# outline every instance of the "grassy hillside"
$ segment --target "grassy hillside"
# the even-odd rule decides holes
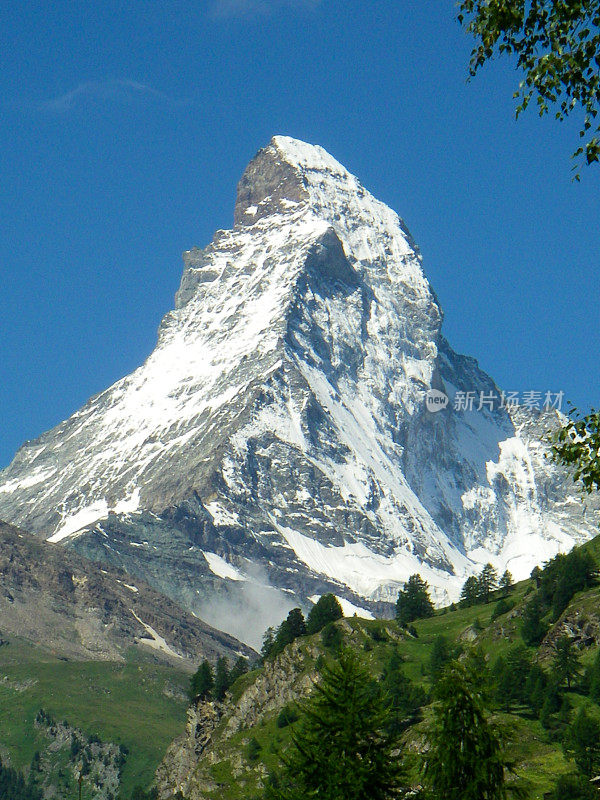
[[[281,718],[281,708],[290,708],[290,698],[305,695],[324,660],[335,657],[321,633],[299,638],[274,660],[267,660],[263,668],[243,677],[233,688],[232,696],[221,709],[223,713],[192,773],[188,775],[184,795],[192,800],[202,797],[229,800],[258,797],[262,780],[279,762],[278,752],[287,748],[292,728]],[[489,603],[470,607],[441,609],[433,617],[415,621],[416,636],[403,629],[394,621],[366,621],[355,617],[335,623],[343,638],[343,644],[359,653],[375,679],[379,679],[392,653],[399,653],[404,674],[427,693],[431,690],[430,662],[436,639],[442,635],[454,651],[465,654],[475,647],[482,652],[489,666],[517,645],[525,647],[520,633],[523,610],[536,591],[535,581],[527,579],[513,587],[507,599],[512,609],[492,619],[501,592],[494,593]],[[507,731],[509,756],[516,762],[517,772],[525,780],[530,800],[541,800],[553,787],[558,776],[574,770],[574,763],[565,756],[558,734],[542,724],[531,708],[516,702],[506,714],[498,704],[493,712],[494,720]],[[549,631],[541,645],[524,648],[530,659],[551,673],[552,643],[574,620],[600,632],[600,592],[598,584],[574,595],[558,619],[547,613],[544,619]],[[404,735],[408,758],[413,760],[413,780],[418,781],[417,765],[423,741],[423,729],[432,709],[426,705],[421,712],[421,720],[407,729]],[[600,710],[576,681],[572,689],[563,693],[571,707],[571,719],[582,705],[591,715],[600,718]],[[161,791],[169,785],[168,772],[175,772],[188,743],[183,738],[170,752],[159,776]],[[584,667],[592,662],[600,650],[600,633],[597,638],[590,636],[577,652]],[[600,563],[600,543],[600,538],[585,546]]]
[[[41,707],[58,721],[66,720],[70,725],[102,740],[124,746],[128,751],[122,771],[122,794],[128,798],[134,785],[151,783],[154,772],[169,743],[183,728],[187,702],[184,694],[189,681],[189,675],[168,666],[141,660],[138,652],[133,650],[128,663],[92,662],[69,662],[60,659],[22,640],[10,637],[8,643],[0,646],[0,754],[4,759],[8,756],[12,766],[28,769],[36,750],[44,754],[51,742],[46,732],[33,724]],[[72,759],[68,746],[54,751],[51,757],[53,771],[62,770],[65,786],[71,785],[76,796],[72,769],[77,758]],[[88,782],[83,783],[83,797],[91,799],[94,795]]]

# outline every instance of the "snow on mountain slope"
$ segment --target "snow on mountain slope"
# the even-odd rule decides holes
[[[420,256],[402,221],[321,148],[278,136],[250,162],[239,184],[233,230],[217,232],[209,247],[184,253],[185,270],[174,308],[161,323],[156,349],[140,368],[91,400],[71,418],[21,449],[0,478],[0,516],[101,560],[109,560],[143,577],[213,623],[232,607],[265,621],[263,589],[283,607],[330,589],[362,608],[393,600],[402,581],[419,570],[440,598],[455,598],[464,579],[488,560],[520,577],[540,561],[594,534],[598,523],[597,503],[585,512],[563,472],[545,460],[541,440],[557,415],[495,406],[455,411],[456,392],[501,393],[471,358],[455,354],[441,334],[442,312],[422,270]],[[427,410],[424,397],[431,388],[447,393],[451,403],[436,414]]]

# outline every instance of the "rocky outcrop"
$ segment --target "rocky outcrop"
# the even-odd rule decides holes
[[[316,652],[308,643],[296,641],[274,660],[266,662],[262,670],[236,699],[229,695],[224,703],[200,702],[191,706],[188,711],[185,733],[171,744],[156,774],[156,785],[161,799],[166,800],[179,792],[188,800],[203,800],[208,794],[218,789],[210,767],[223,761],[226,757],[228,740],[240,732],[251,728],[282,709],[288,703],[297,701],[309,693],[315,680],[314,663]],[[240,751],[236,750],[232,761],[229,753],[229,768],[239,774],[241,780],[249,768],[242,763]]]

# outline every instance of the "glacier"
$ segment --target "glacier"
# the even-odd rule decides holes
[[[537,564],[593,536],[600,521],[600,507],[595,497],[583,502],[566,471],[546,459],[545,435],[560,423],[559,412],[500,406],[455,410],[458,392],[502,394],[473,358],[455,353],[442,334],[443,313],[423,270],[421,256],[403,221],[322,148],[278,135],[251,160],[238,185],[233,229],[217,231],[209,246],[185,252],[183,276],[174,307],[161,322],[156,348],[141,367],[92,399],[69,419],[21,448],[0,477],[0,517],[50,541],[122,567],[150,582],[188,609],[248,642],[249,631],[279,621],[282,611],[329,590],[365,613],[387,613],[406,577],[417,571],[429,582],[437,603],[455,600],[465,579],[489,562],[521,579]],[[449,404],[434,414],[426,408],[426,396],[432,390],[446,394]]]

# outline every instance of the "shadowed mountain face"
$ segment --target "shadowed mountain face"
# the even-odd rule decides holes
[[[174,308],[161,323],[157,346],[143,366],[96,397],[63,424],[23,447],[0,477],[0,516],[96,559],[127,568],[210,622],[255,645],[266,624],[276,623],[287,609],[329,589],[360,609],[382,610],[409,574],[419,571],[431,584],[438,599],[455,598],[464,579],[488,561],[520,578],[542,560],[597,532],[598,505],[585,510],[567,475],[544,459],[543,436],[558,420],[556,413],[502,408],[499,390],[473,359],[455,354],[441,334],[442,312],[422,270],[420,256],[402,221],[321,148],[277,136],[251,162],[239,183],[233,230],[217,232],[209,247],[184,253],[185,270]],[[461,392],[498,399],[479,408],[454,409]],[[434,413],[426,407],[427,392],[434,389],[450,398],[446,407]]]

